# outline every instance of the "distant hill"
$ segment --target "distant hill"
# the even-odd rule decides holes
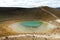
[[[60,7],[55,8],[58,9],[60,10]]]

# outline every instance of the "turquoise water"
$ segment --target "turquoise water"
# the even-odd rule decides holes
[[[27,21],[19,23],[23,26],[28,27],[37,27],[43,24],[43,22],[39,22],[33,21]]]

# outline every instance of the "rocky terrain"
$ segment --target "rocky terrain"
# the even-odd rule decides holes
[[[23,21],[27,21],[32,20],[32,21],[37,20],[37,21],[42,20],[47,22],[52,21],[54,21],[54,22],[55,23],[51,22],[55,25],[56,24],[60,24],[58,23],[53,20],[57,20],[55,19],[60,18],[60,10],[52,8],[45,6],[45,7],[31,8],[0,8],[0,38],[2,36],[6,36],[11,35],[20,34],[15,32],[10,28],[8,27],[9,25],[17,22]],[[39,33],[42,34],[49,34],[53,33],[54,34],[59,33],[60,34],[59,32],[60,30],[60,28],[57,28],[53,30],[50,30],[46,33]],[[34,34],[33,32],[32,34]],[[37,38],[36,40],[38,40]],[[55,15],[56,15],[56,16],[55,17]],[[59,30],[58,30],[58,29],[59,29]]]

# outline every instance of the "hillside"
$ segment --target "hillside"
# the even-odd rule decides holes
[[[0,9],[0,29],[1,27],[0,32],[0,36],[5,36],[15,34],[19,34],[15,32],[10,28],[8,27],[10,24],[22,21],[33,20],[34,21],[35,20],[39,21],[40,20],[47,21],[51,21],[56,19],[58,19],[49,13],[50,12],[51,12],[51,13],[56,15],[56,16],[60,17],[60,15],[58,14],[60,14],[59,10],[54,9],[49,7],[40,7],[36,8],[12,8],[8,9],[4,8],[6,9],[2,8],[4,9]],[[43,9],[50,11],[49,12],[44,11]],[[11,10],[12,10],[12,11],[11,12]]]

